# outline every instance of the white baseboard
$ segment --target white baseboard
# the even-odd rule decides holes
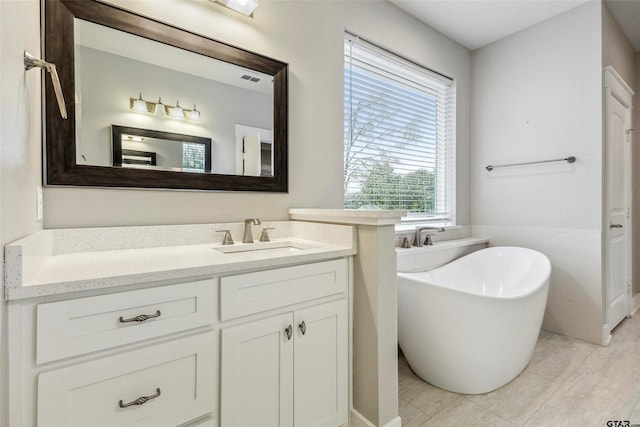
[[[611,332],[609,327],[608,324],[604,324],[602,328],[602,336],[601,340],[600,345],[607,346],[609,346],[611,342],[612,338]]]
[[[402,423],[401,422],[401,418],[398,416],[392,420],[387,423],[386,423],[384,427],[401,427]]]
[[[374,427],[376,426],[372,423],[365,417],[356,410],[352,408],[350,412],[350,427]]]
[[[632,298],[631,305],[632,305],[631,310],[631,316],[636,316],[634,315],[638,314],[638,310],[640,310],[640,293],[636,293]]]
[[[376,425],[372,423],[365,417],[356,410],[352,408],[351,410],[350,423],[350,427],[376,427]],[[396,417],[382,426],[380,427],[401,427],[402,423],[401,424],[401,419],[398,415]]]

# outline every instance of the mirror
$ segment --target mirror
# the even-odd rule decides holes
[[[215,190],[287,191],[287,64],[206,38],[96,1],[54,0],[45,2],[45,59],[57,65],[70,119],[60,119],[51,85],[47,80],[45,94],[46,126],[46,162],[45,185],[61,185]]]
[[[211,139],[187,135],[112,125],[112,166],[117,167],[123,167],[162,170],[178,172],[211,173]]]

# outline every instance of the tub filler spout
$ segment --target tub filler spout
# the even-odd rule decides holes
[[[422,247],[423,245],[432,246],[433,244],[431,236],[435,233],[427,233],[423,243],[422,236],[422,231],[429,230],[440,232],[444,232],[445,231],[444,227],[434,226],[423,226],[425,227],[420,227],[416,229],[413,244],[413,246]]]

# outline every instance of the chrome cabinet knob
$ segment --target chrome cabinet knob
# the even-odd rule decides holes
[[[307,329],[305,321],[303,321],[299,324],[299,328],[303,335],[305,335]]]
[[[287,335],[287,340],[290,340],[292,336],[293,332],[293,330],[292,325],[290,325],[285,329],[286,337]]]

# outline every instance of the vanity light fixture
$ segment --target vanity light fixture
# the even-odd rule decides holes
[[[217,2],[222,4],[231,9],[250,17],[252,17],[253,11],[257,8],[259,4],[257,0],[214,0]]]
[[[136,112],[143,113],[153,113],[155,108],[155,104],[151,102],[146,101],[142,99],[142,94],[140,93],[138,98],[130,98],[130,109]]]
[[[199,110],[197,110],[195,103],[193,110],[185,109],[180,106],[178,100],[175,106],[169,106],[162,103],[161,98],[159,98],[157,103],[146,101],[142,98],[142,94],[140,93],[138,98],[130,98],[130,109],[135,112],[152,114],[164,118],[170,118],[178,120],[185,120],[195,123],[200,123],[201,119],[201,114]]]

